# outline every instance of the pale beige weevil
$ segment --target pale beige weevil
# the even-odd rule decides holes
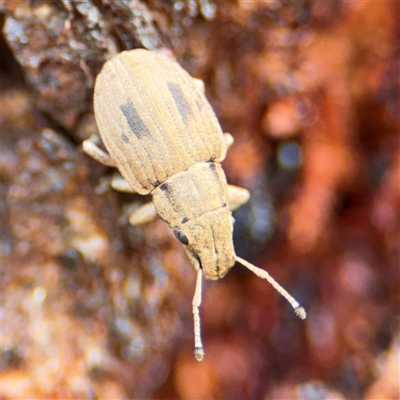
[[[104,165],[117,167],[125,181],[117,180],[112,184],[115,189],[153,195],[153,202],[143,206],[130,215],[130,223],[137,225],[152,221],[157,215],[168,224],[183,245],[197,273],[196,287],[193,302],[195,345],[196,360],[202,361],[204,354],[200,331],[199,307],[201,303],[202,276],[214,280],[224,277],[237,261],[268,282],[289,301],[298,316],[304,320],[306,312],[292,296],[285,290],[265,271],[249,263],[235,254],[232,240],[233,220],[231,212],[247,201],[250,196],[247,190],[227,184],[225,175],[220,164],[233,140],[231,134],[224,134],[214,113],[205,96],[203,82],[194,79],[174,61],[164,55],[140,49],[123,52],[106,62],[96,80],[94,96],[94,111],[101,138],[109,154],[99,148],[92,138],[83,142],[83,150]]]

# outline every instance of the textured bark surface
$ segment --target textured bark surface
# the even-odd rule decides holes
[[[399,31],[397,2],[294,1],[216,2],[209,0],[170,1],[64,0],[5,1],[0,4],[2,34],[0,43],[1,125],[1,218],[2,317],[1,324],[2,398],[159,399],[316,399],[397,399],[399,391],[399,247],[400,240]],[[206,93],[226,133],[230,131],[236,140],[223,164],[229,182],[248,188],[253,195],[249,204],[236,211],[235,244],[237,254],[266,269],[308,309],[308,320],[300,322],[267,283],[236,266],[221,282],[206,282],[201,310],[206,358],[201,364],[194,359],[191,306],[195,275],[182,247],[162,220],[137,229],[127,224],[127,210],[146,201],[140,196],[115,193],[106,185],[113,171],[88,158],[81,150],[81,141],[96,132],[92,102],[94,79],[105,61],[120,51],[140,47],[170,49],[188,73],[205,81]]]

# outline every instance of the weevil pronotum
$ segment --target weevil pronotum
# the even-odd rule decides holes
[[[193,78],[176,62],[162,54],[141,49],[123,52],[106,62],[96,79],[94,95],[94,111],[101,138],[108,153],[99,148],[93,138],[83,142],[84,151],[103,164],[117,168],[125,180],[115,179],[111,185],[118,190],[136,192],[143,195],[151,193],[154,201],[144,205],[131,214],[129,220],[134,225],[144,224],[154,219],[157,215],[168,224],[184,247],[197,273],[196,287],[193,302],[195,346],[195,358],[201,362],[204,355],[200,332],[200,319],[201,289],[203,277],[214,280],[224,277],[237,261],[271,284],[292,306],[301,320],[307,316],[303,307],[265,271],[251,264],[235,254],[232,238],[234,220],[231,213],[247,201],[251,194],[245,189],[228,185],[220,163],[225,158],[228,147],[233,143],[232,135],[223,132],[215,115],[205,96],[203,82]]]

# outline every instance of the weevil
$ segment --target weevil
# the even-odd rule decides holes
[[[199,308],[201,304],[202,284],[203,276],[208,279],[217,280],[224,277],[237,261],[271,284],[292,306],[299,317],[304,320],[307,314],[302,306],[265,271],[251,264],[235,254],[232,238],[234,220],[231,213],[250,199],[248,190],[228,184],[221,164],[233,139],[231,135],[223,132],[215,114],[205,96],[203,82],[191,77],[176,61],[163,54],[142,49],[123,51],[105,63],[95,82],[94,99],[94,113],[99,132],[107,152],[101,149],[94,138],[83,141],[83,148],[85,152],[103,164],[117,168],[124,179],[116,179],[111,183],[115,189],[130,192],[136,192],[142,195],[152,194],[152,202],[144,205],[130,215],[129,220],[134,226],[152,221],[158,216],[167,223],[183,246],[197,273],[195,292],[193,301],[195,356],[199,362],[204,358],[204,352],[201,337]]]

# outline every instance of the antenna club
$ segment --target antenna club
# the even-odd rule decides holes
[[[236,260],[241,264],[247,268],[259,277],[268,281],[286,300],[290,303],[296,314],[300,319],[304,320],[306,317],[306,312],[304,308],[300,306],[300,304],[280,285],[272,278],[268,272],[252,264],[245,260],[240,257],[236,256]]]
[[[295,312],[298,317],[303,320],[306,319],[307,314],[304,308],[300,306],[295,308]]]
[[[199,361],[199,362],[203,360],[204,356],[204,352],[203,347],[196,347],[194,352],[196,360]]]

